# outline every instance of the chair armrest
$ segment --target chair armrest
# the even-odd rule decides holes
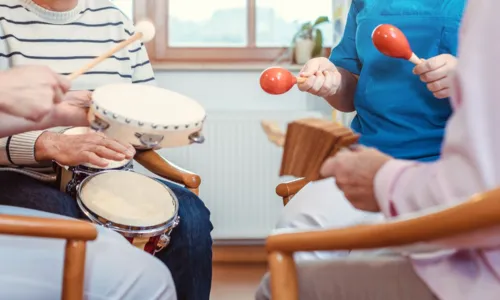
[[[135,156],[134,159],[140,164],[148,170],[157,175],[163,178],[183,185],[188,188],[192,190],[197,190],[201,183],[201,179],[199,175],[193,173],[183,169],[177,166],[160,156],[156,151],[152,150],[147,150],[145,151],[138,151]]]
[[[292,252],[303,251],[337,250],[368,249],[401,246],[421,242],[426,242],[444,238],[448,238],[467,233],[500,225],[500,189],[490,191],[473,196],[468,202],[437,212],[411,219],[396,221],[373,225],[361,225],[347,228],[306,232],[278,234],[268,237],[266,247],[268,251]]]
[[[291,181],[282,183],[277,186],[276,189],[276,194],[281,197],[283,198],[283,204],[286,205],[294,195],[300,191],[309,181],[304,178],[300,178]]]
[[[291,181],[282,183],[277,186],[276,189],[276,193],[281,197],[287,197],[295,195],[301,189],[309,182],[304,178],[300,178]]]
[[[85,264],[86,242],[97,238],[97,230],[93,224],[79,220],[52,219],[46,218],[8,215],[2,214],[0,217],[0,234],[23,236],[66,239],[66,243],[64,255],[64,261],[61,300],[82,300],[84,293]]]
[[[54,219],[46,218],[8,215],[0,215],[0,234],[37,237],[54,238],[85,241],[94,240],[97,238],[97,231],[94,225],[88,222],[77,220]]]

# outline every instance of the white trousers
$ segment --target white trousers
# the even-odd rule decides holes
[[[175,287],[170,273],[166,266],[156,258],[145,252],[133,246],[118,233],[98,226],[98,238],[94,241],[87,243],[85,274],[84,298],[90,300],[176,300],[176,295]],[[31,299],[44,300],[60,299],[61,295],[65,241],[58,239],[35,238],[15,236],[0,235],[0,299],[19,300]],[[0,214],[32,216],[52,218],[66,218],[61,216],[28,209],[6,206],[0,206]]]
[[[343,192],[339,190],[333,178],[326,179],[309,183],[296,194],[285,207],[275,229],[272,234],[287,232],[344,227],[367,223],[373,223],[385,219],[381,213],[375,213],[367,212],[355,209],[344,196]],[[318,251],[316,252],[299,252],[295,254],[295,260],[304,260],[327,259],[345,256],[350,253],[347,251]]]

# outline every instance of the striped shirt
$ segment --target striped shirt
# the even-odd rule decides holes
[[[60,74],[66,75],[76,70],[130,36],[134,34],[134,28],[130,20],[108,0],[80,0],[74,9],[64,12],[49,11],[37,5],[30,0],[2,0],[0,4],[0,71],[19,65],[47,65]],[[145,49],[140,42],[135,42],[118,52],[72,82],[72,90],[92,90],[105,84],[120,82],[154,84],[154,75]],[[35,131],[0,139],[0,165],[6,166],[47,167],[35,161],[35,142],[44,131]]]

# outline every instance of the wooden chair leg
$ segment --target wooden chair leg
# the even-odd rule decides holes
[[[293,257],[293,253],[280,252],[276,251],[269,254],[269,260],[271,292],[272,298],[274,300],[299,300],[298,293],[298,284],[296,266]]]
[[[62,300],[83,300],[84,292],[85,257],[86,255],[86,242],[79,240],[67,240],[65,251],[65,262],[64,266],[63,279]]]

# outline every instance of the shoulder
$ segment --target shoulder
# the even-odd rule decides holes
[[[85,0],[85,7],[82,12],[82,18],[89,19],[98,20],[115,25],[115,26],[123,28],[127,34],[131,35],[135,31],[132,20],[131,20],[116,6],[112,2],[108,0]]]
[[[352,0],[351,3],[351,11],[358,12],[363,9],[372,2],[374,1],[372,0]]]

